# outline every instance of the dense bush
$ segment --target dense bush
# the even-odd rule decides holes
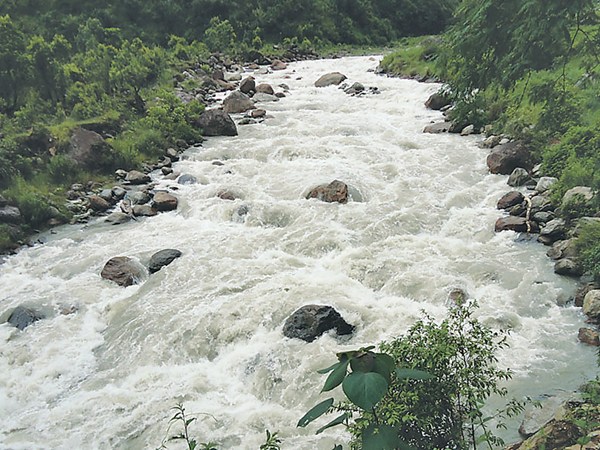
[[[579,236],[577,239],[576,244],[580,257],[580,261],[585,271],[590,273],[594,277],[596,281],[600,281],[600,223],[593,221],[582,226],[579,232]]]

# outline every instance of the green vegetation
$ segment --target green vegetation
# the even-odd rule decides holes
[[[413,78],[421,80],[430,79],[439,79],[441,75],[440,65],[436,63],[443,46],[442,38],[438,36],[420,37],[404,38],[399,41],[399,48],[386,55],[381,62],[381,66],[384,71],[390,75],[409,78]]]
[[[473,317],[475,303],[461,303],[451,308],[447,318],[438,325],[429,317],[415,323],[406,335],[380,345],[381,353],[372,353],[372,347],[338,354],[339,363],[319,372],[329,374],[322,391],[329,391],[341,385],[349,402],[334,405],[334,399],[330,398],[318,404],[299,421],[298,426],[305,426],[327,412],[343,412],[316,432],[318,433],[332,426],[344,424],[354,436],[352,448],[370,450],[413,448],[427,450],[455,448],[474,448],[484,443],[491,448],[502,443],[487,426],[493,418],[502,427],[502,418],[519,413],[523,410],[524,403],[511,401],[505,409],[492,416],[485,417],[481,407],[490,395],[507,396],[506,389],[499,386],[501,382],[511,377],[510,371],[497,369],[495,352],[506,345],[504,337],[488,328]],[[349,421],[357,414],[357,420]]]

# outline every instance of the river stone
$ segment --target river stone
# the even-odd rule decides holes
[[[276,102],[280,100],[279,97],[265,93],[256,93],[253,97],[253,99],[257,102]]]
[[[150,176],[142,172],[135,170],[133,170],[128,172],[125,178],[125,181],[127,181],[131,184],[137,185],[149,183],[151,180]]]
[[[198,127],[201,129],[204,136],[237,136],[238,132],[234,122],[228,113],[220,109],[212,109],[203,112],[200,116],[197,122]]]
[[[5,206],[0,209],[0,223],[8,223],[17,224],[22,221],[22,216],[19,208],[12,206]]]
[[[132,212],[134,216],[139,217],[149,217],[156,216],[158,213],[157,209],[152,206],[148,204],[143,204],[145,205],[134,205],[132,208]]]
[[[517,191],[511,191],[499,199],[497,205],[497,209],[502,209],[506,210],[522,203],[525,199],[524,195]]]
[[[102,212],[107,210],[111,207],[110,203],[103,198],[97,195],[92,195],[88,197],[88,201],[91,208],[93,210],[97,212]]]
[[[559,275],[570,276],[577,277],[582,275],[583,271],[581,267],[576,260],[568,258],[559,259],[555,264],[554,268],[554,272]]]
[[[600,321],[600,289],[592,289],[585,295],[583,305],[583,312],[591,319],[595,321]]]
[[[114,225],[118,225],[129,222],[132,218],[131,215],[118,211],[116,211],[112,213],[107,217],[106,217],[105,221]]]
[[[138,284],[143,277],[144,273],[144,269],[139,263],[128,257],[112,257],[105,265],[101,273],[101,277],[114,282],[121,286],[127,287],[134,284]]]
[[[196,184],[198,179],[194,176],[190,174],[183,174],[177,179],[178,184],[185,185],[189,185]]]
[[[216,193],[216,197],[217,197],[223,200],[233,201],[239,198],[236,194],[231,191],[227,190],[222,190]]]
[[[568,395],[561,395],[549,397],[541,401],[539,406],[535,405],[528,405],[525,409],[523,419],[518,431],[524,437],[532,436],[554,417],[557,411],[568,398],[570,394]]]
[[[9,317],[7,322],[14,326],[20,330],[23,330],[27,327],[35,322],[44,318],[42,315],[31,309],[23,306],[17,306],[12,312]]]
[[[558,179],[554,177],[542,177],[538,182],[536,185],[535,190],[539,193],[543,193],[549,190],[554,184],[558,182]]]
[[[440,110],[445,107],[451,104],[449,97],[445,94],[440,92],[436,92],[429,97],[425,103],[426,107],[433,110]]]
[[[241,113],[249,110],[254,108],[254,101],[244,93],[237,91],[231,93],[228,97],[223,100],[223,111],[229,114],[236,113]]]
[[[178,199],[174,196],[164,191],[160,191],[155,193],[153,200],[153,206],[159,211],[171,211],[177,209],[178,203]]]
[[[526,218],[523,217],[507,216],[498,219],[495,224],[495,231],[498,232],[505,231],[526,232],[528,231],[527,222]]]
[[[306,199],[316,198],[325,202],[329,202],[347,203],[348,199],[348,186],[340,180],[335,180],[327,185],[320,185],[314,188],[307,194]]]
[[[555,241],[562,239],[565,237],[567,231],[565,221],[559,218],[560,219],[554,219],[547,223],[540,231],[540,235],[547,237]]]
[[[273,60],[270,66],[272,70],[284,70],[287,68],[287,64],[281,61],[281,60],[276,59],[274,60]]]
[[[130,201],[132,205],[142,205],[148,203],[152,199],[151,195],[147,192],[143,191],[135,191],[137,192],[132,192],[127,194],[126,198]]]
[[[578,334],[578,338],[580,342],[593,346],[600,346],[600,337],[598,331],[588,328],[583,327],[579,329]]]
[[[266,83],[262,83],[257,85],[255,89],[256,93],[262,93],[272,95],[276,94],[273,88],[270,84]]]
[[[578,195],[583,200],[587,202],[591,201],[594,197],[593,190],[589,187],[582,186],[578,186],[568,190],[564,195],[562,199],[562,205],[565,205],[571,201]]]
[[[490,148],[490,149],[495,147],[499,144],[501,140],[501,136],[493,135],[487,137],[481,144],[483,148]]]
[[[564,258],[576,259],[577,253],[575,239],[570,239],[568,240],[556,241],[548,251],[547,256],[554,260],[558,260]]]
[[[543,224],[545,224],[549,222],[555,218],[555,214],[552,212],[541,211],[533,214],[532,217],[536,222]]]
[[[111,189],[104,189],[97,195],[106,201],[110,203],[114,201],[114,198],[113,193]]]
[[[509,177],[507,184],[512,187],[519,187],[525,185],[531,178],[527,170],[520,167],[516,167],[513,171]]]
[[[339,72],[332,72],[322,76],[314,83],[315,87],[326,87],[332,85],[338,85],[348,78],[345,75]]]
[[[239,88],[239,89],[242,93],[247,94],[247,95],[256,90],[256,86],[255,79],[251,76],[249,76],[241,81]]]
[[[521,167],[527,170],[531,169],[532,166],[530,150],[522,143],[516,141],[496,146],[490,153],[487,158],[487,164],[489,169],[492,174],[499,174],[510,175],[516,167]]]
[[[249,117],[245,117],[238,121],[238,125],[245,125],[256,124],[257,122],[256,120]]]
[[[460,135],[463,136],[468,136],[474,133],[475,133],[475,129],[474,125],[467,125],[460,131]]]
[[[424,127],[423,132],[424,133],[435,134],[444,133],[449,131],[452,125],[452,122],[449,122],[445,121],[447,122],[442,122],[430,124]]]
[[[256,109],[251,111],[251,117],[254,118],[262,118],[266,116],[266,110],[262,109]]]
[[[294,312],[286,321],[283,328],[283,334],[287,337],[301,339],[307,342],[312,342],[327,331],[334,329],[338,335],[347,335],[353,332],[354,326],[348,324],[334,308],[330,306],[320,305],[306,305]]]
[[[158,271],[163,267],[168,265],[177,258],[178,258],[182,255],[181,251],[174,249],[164,249],[152,255],[149,264],[149,272],[154,273]]]
[[[170,167],[162,167],[161,169],[161,173],[166,176],[173,174],[174,170]]]
[[[344,91],[346,94],[353,95],[360,94],[360,93],[365,91],[365,86],[358,82],[354,82],[350,87],[345,89]]]

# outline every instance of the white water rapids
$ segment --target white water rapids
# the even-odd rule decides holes
[[[335,362],[335,352],[377,343],[401,334],[425,312],[443,319],[450,290],[461,287],[481,304],[476,315],[493,328],[509,328],[511,348],[500,353],[500,365],[515,371],[508,386],[514,396],[550,394],[577,386],[596,374],[594,352],[576,341],[583,317],[579,308],[559,305],[574,289],[574,282],[555,275],[541,243],[518,240],[514,232],[493,233],[497,199],[508,190],[505,177],[487,174],[486,151],[477,146],[478,137],[422,134],[423,126],[442,117],[422,104],[439,86],[381,77],[367,71],[377,66],[375,58],[359,57],[290,64],[288,70],[257,76],[257,81],[290,85],[289,96],[276,103],[264,103],[269,115],[263,123],[239,127],[239,137],[209,139],[202,147],[190,149],[175,170],[194,175],[200,183],[178,187],[179,210],[118,226],[103,225],[102,218],[85,227],[63,226],[46,244],[23,250],[0,266],[0,314],[24,303],[49,315],[21,332],[7,324],[0,325],[0,449],[153,449],[161,445],[175,404],[182,401],[188,413],[200,419],[190,425],[191,435],[201,442],[216,441],[221,449],[259,449],[266,429],[279,432],[283,449],[329,449],[349,439],[342,429],[313,434],[323,421],[303,429],[295,428],[299,417],[326,396],[318,394],[325,378],[315,371]],[[285,319],[302,305],[315,304],[333,305],[357,329],[349,340],[326,334],[310,344],[282,336]],[[130,256],[143,262],[163,247],[181,249],[183,256],[136,286],[122,288],[99,277],[104,263],[113,256]],[[321,74],[341,70],[351,81],[379,87],[381,94],[351,97],[335,87],[315,88],[313,83]],[[352,186],[353,200],[344,205],[303,199],[311,187],[339,179]],[[214,196],[223,188],[242,198],[230,202]],[[61,308],[76,306],[75,314],[60,315]],[[235,212],[244,204],[249,212],[244,218]],[[517,434],[513,428],[504,436],[515,441]],[[176,182],[161,180],[161,187],[176,186]]]

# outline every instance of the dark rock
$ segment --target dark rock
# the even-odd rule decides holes
[[[196,184],[198,179],[194,176],[190,174],[182,174],[178,179],[178,184],[185,185],[189,185]]]
[[[97,195],[106,201],[110,203],[114,201],[113,193],[111,189],[104,189]]]
[[[107,210],[111,207],[110,203],[101,197],[97,195],[91,195],[88,199],[89,204],[92,210],[96,211],[97,212],[102,212]]]
[[[131,215],[118,211],[116,211],[112,213],[107,217],[106,217],[105,221],[114,225],[118,225],[129,222],[132,218]]]
[[[280,98],[285,98],[286,96],[286,94],[282,92],[277,92],[274,94],[277,98],[282,99]]]
[[[513,170],[513,171],[509,177],[507,184],[512,187],[517,187],[524,186],[527,182],[531,180],[531,178],[527,170],[522,168],[518,167]]]
[[[258,123],[253,119],[248,117],[245,117],[238,121],[238,125],[247,125],[254,124]]]
[[[8,205],[8,201],[1,195],[0,196],[0,208],[2,208]]]
[[[355,82],[348,88],[344,90],[345,93],[350,95],[354,95],[359,94],[365,91],[365,86],[358,82]]]
[[[17,224],[22,221],[22,216],[19,208],[12,206],[5,206],[0,209],[0,223],[8,223]]]
[[[496,222],[495,227],[495,231],[498,232],[505,231],[526,232],[528,231],[527,220],[522,217],[509,216],[500,218]]]
[[[272,95],[276,94],[273,88],[270,84],[266,83],[262,83],[258,85],[257,84],[256,89],[255,88],[256,93],[262,93]]]
[[[139,217],[151,217],[157,215],[158,213],[157,209],[148,204],[144,204],[146,205],[134,205],[132,208],[132,212],[134,216]]]
[[[527,209],[525,205],[521,203],[520,203],[508,209],[510,215],[515,216],[526,217]]]
[[[158,271],[163,267],[168,265],[177,258],[178,258],[182,255],[181,251],[174,249],[164,249],[154,254],[151,258],[149,264],[149,272],[154,273]]]
[[[459,305],[461,305],[465,303],[465,302],[469,297],[466,291],[460,288],[455,288],[450,291],[450,292],[448,296],[449,300],[453,303]]]
[[[224,200],[235,201],[238,197],[238,196],[232,192],[227,190],[223,190],[218,192],[217,192],[216,196]]]
[[[540,231],[540,235],[546,237],[555,241],[563,239],[566,235],[567,230],[564,219],[554,219],[546,224]]]
[[[583,271],[581,267],[578,262],[572,259],[564,258],[559,260],[555,263],[554,272],[559,275],[570,276],[577,277],[582,275]]]
[[[167,150],[165,152],[165,156],[169,158],[172,162],[175,162],[179,160],[180,159],[179,154],[179,153],[176,149],[172,148],[167,148]]]
[[[247,95],[256,90],[256,86],[255,79],[251,76],[249,76],[241,81],[239,88],[239,89],[242,93],[247,94]]]
[[[132,192],[127,194],[126,197],[131,203],[133,205],[142,205],[148,203],[152,198],[150,194],[148,192],[144,191],[135,191],[137,192]]]
[[[532,217],[536,222],[543,224],[545,224],[549,222],[555,218],[555,214],[552,212],[541,211],[533,214]]]
[[[162,167],[161,169],[161,173],[166,176],[171,174],[175,171],[170,167]]]
[[[231,93],[228,97],[223,100],[223,111],[229,114],[236,113],[241,113],[249,110],[254,108],[254,101],[244,93],[237,91]]]
[[[497,204],[497,209],[508,209],[521,204],[525,199],[524,195],[517,191],[511,191],[500,198]]]
[[[44,318],[42,315],[29,308],[22,306],[17,306],[10,315],[7,322],[14,326],[20,330],[23,330],[27,327],[35,322]]]
[[[202,131],[203,135],[208,136],[237,136],[238,132],[235,123],[227,112],[219,109],[212,109],[203,112],[198,119],[197,124]]]
[[[326,87],[332,85],[338,85],[348,78],[345,75],[339,72],[332,72],[322,76],[314,83],[315,87]]]
[[[320,185],[314,188],[307,194],[306,199],[316,198],[325,202],[330,202],[347,203],[348,199],[348,186],[340,180],[335,180],[327,185]]]
[[[270,66],[272,70],[284,70],[287,68],[287,64],[277,59],[273,60]]]
[[[440,123],[436,123],[430,124],[424,127],[423,132],[423,133],[436,134],[442,133],[449,132],[450,129],[452,125],[452,122],[438,122]]]
[[[160,191],[155,193],[153,200],[153,206],[159,211],[171,211],[177,209],[178,203],[178,199],[174,196],[164,191]]]
[[[490,153],[487,158],[487,164],[491,173],[496,174],[503,174],[508,175],[512,173],[516,167],[520,167],[529,170],[532,168],[532,158],[529,150],[522,142],[509,142],[509,143],[497,146]]]
[[[215,69],[212,74],[212,79],[216,81],[218,80],[223,81],[225,81],[225,75],[222,69]]]
[[[578,332],[578,338],[580,342],[593,346],[600,346],[600,339],[598,331],[588,328],[580,328]]]
[[[450,105],[451,101],[449,97],[445,93],[437,92],[432,94],[425,103],[426,107],[433,110],[440,110],[446,106]]]
[[[144,275],[144,269],[139,263],[128,257],[114,257],[107,262],[101,272],[101,277],[114,282],[121,286],[126,287],[140,282]]]
[[[327,331],[334,329],[338,335],[347,335],[353,333],[354,327],[346,322],[336,310],[330,306],[318,305],[306,305],[294,312],[286,321],[283,328],[283,334],[287,337],[301,339],[307,342],[313,341]]]
[[[128,172],[125,178],[125,181],[127,181],[131,184],[137,185],[149,183],[151,180],[150,176],[142,172],[135,170],[133,170]]]
[[[80,128],[74,130],[70,140],[67,155],[78,167],[88,169],[97,169],[99,163],[103,158],[103,156],[109,154],[111,150],[110,146],[99,133]]]

